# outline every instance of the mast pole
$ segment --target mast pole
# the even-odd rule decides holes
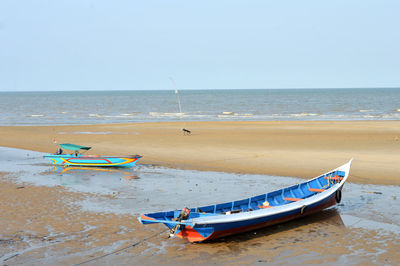
[[[170,79],[173,84],[175,90],[175,94],[177,95],[178,102],[180,115],[182,115],[182,111],[181,107],[180,98],[177,87],[173,79],[170,77]]]

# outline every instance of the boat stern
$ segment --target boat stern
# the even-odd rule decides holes
[[[215,230],[211,227],[199,226],[192,222],[192,217],[187,220],[177,221],[176,219],[181,211],[179,210],[175,210],[177,211],[163,212],[146,214],[142,214],[138,219],[141,224],[147,224],[162,223],[170,229],[170,234],[176,236],[182,239],[185,239],[190,242],[201,242],[206,240],[210,238]],[[192,213],[197,217],[198,217],[197,213]]]

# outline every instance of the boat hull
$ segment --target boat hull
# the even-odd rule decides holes
[[[180,238],[185,239],[190,242],[200,242],[212,240],[236,234],[243,233],[290,221],[296,219],[315,213],[335,205],[337,201],[334,195],[333,196],[315,206],[307,206],[302,213],[301,208],[283,213],[246,221],[234,223],[227,223],[215,225],[215,224],[206,225],[201,227],[194,226],[194,228],[190,227],[180,231],[180,232],[175,235]]]
[[[258,229],[268,226],[288,221],[323,210],[332,206],[341,201],[342,189],[350,171],[351,161],[348,163],[315,178],[292,186],[252,197],[240,200],[212,205],[195,208],[163,212],[150,213],[142,215],[138,220],[143,224],[162,223],[171,229],[171,233],[190,242],[200,242]]]
[[[139,155],[119,157],[113,156],[87,156],[77,155],[79,156],[71,155],[47,155],[43,157],[51,160],[53,164],[57,165],[70,166],[97,166],[106,167],[110,166],[125,167],[130,167],[134,166],[141,157]]]

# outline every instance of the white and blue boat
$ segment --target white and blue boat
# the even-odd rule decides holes
[[[170,230],[170,234],[186,239],[190,242],[200,242],[230,235],[249,231],[284,222],[317,212],[332,206],[340,202],[342,197],[342,188],[348,177],[352,160],[337,168],[317,177],[299,184],[260,195],[240,200],[195,208],[143,214],[138,219],[143,224],[164,223]]]
[[[55,165],[72,166],[97,166],[106,167],[110,166],[125,167],[133,167],[136,163],[142,156],[138,155],[116,156],[87,155],[81,154],[80,151],[87,151],[91,149],[91,147],[82,146],[68,143],[63,143],[65,144],[60,144],[60,148],[56,154],[50,154],[43,156],[46,158],[51,160]],[[63,149],[73,151],[73,153],[69,154],[64,154]]]

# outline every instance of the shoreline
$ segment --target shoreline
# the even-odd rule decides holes
[[[354,158],[349,182],[389,185],[400,185],[400,165],[396,162],[400,162],[400,121],[261,121],[183,122],[163,122],[61,126],[0,126],[0,146],[52,153],[57,149],[52,141],[55,137],[59,143],[73,143],[94,147],[87,154],[107,154],[111,155],[132,154],[139,154],[144,157],[137,163],[152,164],[174,168],[223,172],[311,178],[337,167]],[[192,131],[192,136],[183,136],[181,130],[184,126]]]

